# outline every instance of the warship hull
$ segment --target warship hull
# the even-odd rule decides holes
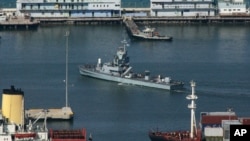
[[[87,69],[83,66],[80,66],[79,69],[79,71],[81,75],[95,78],[105,80],[110,81],[127,84],[141,86],[149,87],[154,88],[169,90],[173,90],[182,89],[184,85],[182,82],[178,82],[162,83],[157,83],[149,81],[143,79],[133,78],[129,78],[117,76],[112,75],[103,73],[93,70]]]

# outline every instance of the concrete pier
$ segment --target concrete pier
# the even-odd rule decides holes
[[[204,16],[200,16],[180,17],[150,17],[152,16],[140,17],[133,16],[131,17],[126,17],[127,21],[126,20],[125,24],[133,25],[134,24],[129,22],[133,21],[134,23],[151,24],[157,23],[164,24],[214,24],[235,23],[240,23],[249,24],[250,22],[250,16],[241,17],[229,16],[223,16],[225,17],[217,16],[210,16],[208,17]],[[120,24],[124,23],[124,17],[83,17],[75,18],[71,17],[59,18],[54,17],[56,18],[38,18],[34,19],[36,20],[41,24],[47,25],[48,24],[76,24],[74,25],[81,24]],[[130,20],[127,19],[131,18],[130,19]]]
[[[52,109],[31,109],[25,110],[25,115],[26,119],[35,119],[33,120],[40,119],[46,119],[44,118],[55,120],[69,120],[73,119],[73,113],[70,107],[63,107],[60,109],[56,109],[58,108]]]
[[[66,18],[68,17],[62,18],[58,18],[54,17],[56,18],[36,18],[37,22],[38,20],[40,24],[46,24],[44,25],[49,24],[118,24],[122,23],[122,18],[120,17],[105,17],[101,18],[103,17],[95,18],[90,17],[74,18]]]
[[[167,23],[174,24],[209,24],[213,24],[236,23],[250,23],[250,16],[238,17],[240,16],[208,16],[210,17],[203,16],[199,16],[195,17],[189,16],[191,17],[133,17],[134,22],[139,23],[148,23],[146,24],[153,23],[160,23],[169,24]]]
[[[0,29],[31,29],[36,28],[40,25],[61,24],[71,24],[75,25],[82,24],[120,24],[124,23],[128,27],[132,27],[130,28],[134,30],[131,32],[137,32],[138,28],[136,24],[140,23],[143,24],[155,24],[153,23],[162,24],[214,24],[235,23],[235,24],[240,23],[249,24],[250,22],[250,16],[246,17],[222,17],[218,16],[212,17],[152,17],[149,16],[145,17],[132,17],[126,18],[126,20],[122,17],[92,17],[70,18],[55,18],[57,17],[51,18],[36,18],[32,20],[19,17],[15,18],[12,17],[12,18],[5,21],[0,21]]]
[[[10,17],[12,18],[8,18],[4,21],[0,21],[0,29],[33,29],[38,27],[39,23],[37,20],[27,19],[26,19],[23,17]]]
[[[140,31],[138,27],[135,23],[131,17],[124,17],[123,20],[124,25],[125,23],[126,28],[129,33],[129,34],[134,35],[139,33]]]

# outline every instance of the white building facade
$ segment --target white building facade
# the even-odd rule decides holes
[[[243,0],[235,0],[231,1],[219,1],[218,3],[219,15],[222,16],[245,16],[249,14],[249,12],[246,5]]]
[[[58,18],[63,17],[116,17],[121,16],[121,11],[120,13],[121,5],[121,1],[119,0],[17,0],[16,4],[17,12],[18,14],[23,16],[27,15],[31,17],[54,17]]]
[[[216,11],[215,2],[214,0],[151,0],[150,4],[151,12],[150,10],[151,16],[161,17],[162,16],[215,16]]]

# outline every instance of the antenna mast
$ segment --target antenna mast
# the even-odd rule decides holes
[[[190,82],[192,89],[192,94],[187,96],[186,99],[191,100],[191,104],[188,104],[188,108],[191,109],[191,125],[190,138],[194,138],[194,129],[196,134],[197,130],[196,132],[197,129],[196,126],[195,111],[196,107],[195,100],[198,99],[197,95],[195,95],[195,89],[196,83],[193,81]]]

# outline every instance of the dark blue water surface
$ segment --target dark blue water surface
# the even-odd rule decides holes
[[[154,25],[160,33],[173,36],[173,42],[159,42],[137,41],[129,40],[129,44],[128,51],[133,69],[138,72],[146,70],[150,70],[152,75],[162,74],[185,82],[185,90],[176,92],[126,85],[120,85],[116,83],[103,81],[80,76],[78,70],[78,65],[85,63],[96,63],[98,58],[101,57],[103,62],[111,61],[121,40],[129,38],[122,25],[83,25],[71,26],[56,25],[40,27],[36,30],[12,31],[0,31],[1,40],[0,41],[0,89],[9,88],[11,84],[23,89],[25,96],[25,108],[59,108],[65,105],[65,39],[64,35],[67,30],[70,31],[69,42],[69,103],[75,113],[74,121],[72,123],[64,122],[57,122],[49,123],[49,128],[58,128],[62,129],[71,128],[86,128],[96,141],[136,141],[149,141],[147,134],[149,130],[158,128],[161,130],[170,130],[189,129],[190,113],[186,106],[191,102],[185,99],[186,95],[191,94],[189,82],[194,79],[197,83],[196,92],[199,98],[197,101],[197,120],[201,111],[225,111],[228,107],[232,107],[239,116],[250,116],[250,62],[250,29],[249,25]]]

